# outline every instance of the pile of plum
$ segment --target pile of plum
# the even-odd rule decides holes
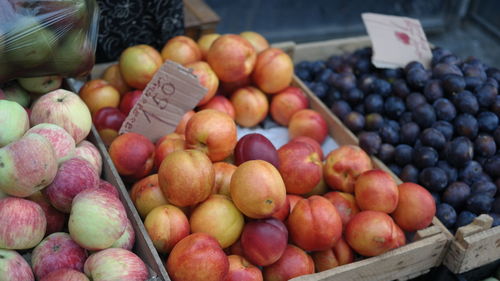
[[[404,181],[419,183],[433,193],[437,206],[437,217],[451,230],[470,223],[478,214],[488,214],[493,217],[495,226],[500,224],[500,169],[500,97],[498,93],[500,70],[486,65],[474,57],[462,59],[444,48],[434,48],[431,68],[426,70],[420,62],[411,62],[403,68],[393,69],[378,69],[371,64],[372,48],[364,48],[342,56],[333,55],[324,61],[303,61],[296,65],[295,72],[305,83],[359,139],[359,144],[366,152],[379,158],[397,175]]]

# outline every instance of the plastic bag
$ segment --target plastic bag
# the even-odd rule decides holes
[[[0,82],[4,82],[17,77],[32,77],[58,74],[67,77],[74,77],[88,74],[94,65],[98,28],[99,13],[95,0],[0,0]]]

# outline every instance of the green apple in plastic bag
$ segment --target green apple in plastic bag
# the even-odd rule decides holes
[[[28,92],[24,89],[15,81],[11,81],[11,82],[5,84],[2,89],[6,100],[13,101],[18,103],[22,106],[24,107],[28,107],[30,103],[31,98]]]
[[[64,38],[62,42],[55,50],[53,61],[53,68],[59,73],[66,76],[70,76],[83,75],[89,72],[93,66],[95,57],[92,45],[89,39],[87,38],[86,33],[80,30],[70,31]]]
[[[40,24],[35,17],[21,17],[12,25],[12,29],[8,33],[6,38],[5,55],[8,60],[13,64],[16,64],[24,68],[30,68],[38,66],[46,62],[51,58],[52,52],[52,48],[58,43],[54,33]]]

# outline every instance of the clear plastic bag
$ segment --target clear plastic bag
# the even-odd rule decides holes
[[[32,77],[58,74],[67,77],[75,77],[88,74],[94,65],[97,40],[99,12],[95,0],[0,0],[0,82],[4,82],[14,78],[23,77]]]

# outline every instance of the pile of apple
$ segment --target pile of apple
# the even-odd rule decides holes
[[[131,251],[135,240],[135,234],[115,186],[101,179],[102,160],[98,149],[90,142],[85,140],[91,129],[91,116],[87,107],[77,94],[59,89],[41,96],[34,102],[29,111],[15,101],[0,100],[0,281],[28,281],[41,280],[45,281],[76,280],[145,280],[150,275],[143,261]],[[27,254],[26,261],[21,254]]]
[[[269,47],[264,38],[252,31],[238,35],[210,35],[200,38],[198,44],[187,37],[180,36],[169,40],[160,54],[152,48],[132,47],[123,53],[118,64],[113,66],[121,76],[119,83],[138,89],[132,82],[155,75],[153,69],[147,76],[144,68],[153,57],[172,60],[191,68],[208,91],[195,110],[185,114],[174,133],[167,133],[154,143],[138,133],[127,133],[117,136],[116,131],[99,117],[99,112],[106,110],[120,111],[115,107],[95,108],[94,122],[103,136],[103,130],[115,131],[109,146],[109,153],[119,173],[131,186],[130,195],[158,252],[165,256],[167,272],[173,281],[220,280],[284,280],[333,268],[356,260],[356,254],[367,257],[379,255],[406,243],[405,231],[411,233],[430,225],[435,213],[435,203],[430,193],[419,185],[408,183],[398,185],[387,172],[373,168],[370,157],[357,146],[342,146],[332,151],[324,158],[321,146],[327,135],[327,124],[321,115],[309,108],[308,99],[300,88],[291,86],[293,65],[289,56],[279,49]],[[277,149],[264,135],[253,133],[237,139],[238,126],[245,127],[256,126],[269,115],[280,125],[288,127],[290,142]],[[142,64],[127,63],[128,53],[135,48],[137,52],[149,51],[141,57]],[[94,96],[88,91],[90,81],[79,93],[84,96]]]

